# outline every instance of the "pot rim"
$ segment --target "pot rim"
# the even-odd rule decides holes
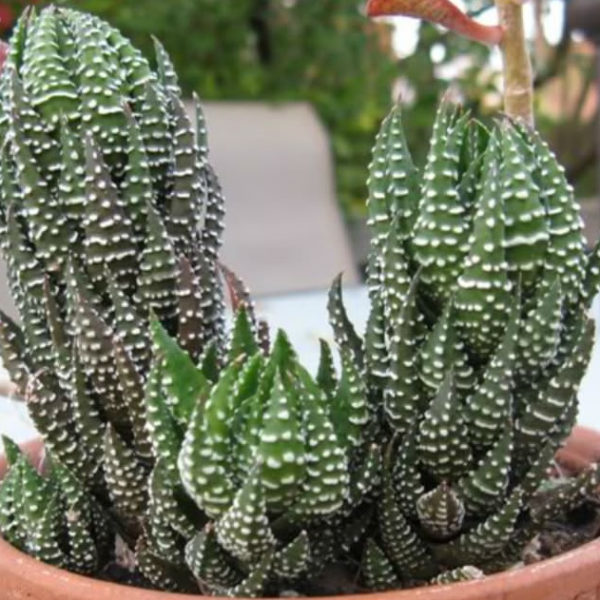
[[[530,565],[494,574],[479,580],[401,590],[348,595],[311,597],[315,600],[330,600],[334,598],[346,598],[350,600],[372,600],[377,597],[383,600],[435,600],[442,599],[450,592],[464,600],[473,600],[495,594],[501,589],[504,594],[527,587],[532,587],[556,573],[558,569],[562,572],[578,569],[600,567],[600,538],[558,556]],[[75,593],[87,598],[94,591],[101,593],[103,598],[116,598],[121,594],[129,600],[190,600],[201,597],[201,594],[184,594],[144,589],[97,579],[73,573],[43,563],[18,550],[0,537],[0,572],[27,573],[28,580],[41,586],[50,586],[53,581],[60,581],[61,585],[67,585],[71,593]],[[600,431],[583,427],[575,427],[572,435],[584,434],[594,438],[597,451],[600,455]],[[37,438],[21,445],[26,454],[36,456],[41,446],[41,439]],[[216,600],[228,600],[224,597],[210,596]]]

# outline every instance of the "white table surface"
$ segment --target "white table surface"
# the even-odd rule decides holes
[[[327,291],[316,291],[265,298],[257,300],[257,310],[260,316],[268,321],[271,327],[273,338],[278,328],[285,328],[303,363],[310,371],[315,372],[318,364],[319,350],[319,337],[333,342],[326,309]],[[580,389],[580,407],[579,422],[584,425],[600,429],[600,403],[597,392],[600,388],[600,296],[594,303],[591,314],[596,320],[597,338],[590,366]],[[35,437],[35,431],[28,419],[24,405],[0,398],[0,433],[8,435],[19,442]],[[359,332],[363,332],[368,314],[368,299],[365,287],[350,287],[345,290],[344,295],[345,303],[350,317]]]

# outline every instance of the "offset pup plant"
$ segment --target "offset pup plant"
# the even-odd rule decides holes
[[[563,171],[545,144],[532,129],[528,90],[506,117],[486,127],[445,101],[436,118],[428,160],[422,172],[414,166],[404,139],[399,107],[385,121],[376,141],[369,178],[372,239],[369,284],[372,309],[364,340],[354,330],[343,305],[340,277],[331,288],[329,311],[342,366],[338,378],[330,348],[323,341],[317,377],[304,370],[283,331],[270,345],[265,328],[257,324],[247,292],[237,278],[225,270],[236,314],[230,336],[226,336],[217,259],[222,210],[220,191],[208,164],[203,120],[192,126],[182,108],[174,70],[158,44],[158,74],[117,32],[95,18],[59,8],[22,18],[1,81],[6,142],[2,160],[3,246],[23,324],[22,329],[3,316],[0,337],[4,361],[23,393],[47,448],[44,475],[40,475],[12,442],[4,440],[10,468],[0,487],[0,531],[6,540],[42,561],[81,573],[159,589],[231,596],[318,595],[383,590],[476,579],[519,563],[529,542],[556,521],[568,524],[574,510],[582,520],[600,481],[596,466],[569,480],[549,475],[554,454],[571,430],[577,413],[577,389],[590,357],[594,331],[586,311],[600,284],[600,248],[586,257],[578,208]],[[408,6],[404,1],[371,0],[370,12]],[[457,12],[424,14],[453,26]],[[493,43],[510,32],[493,28]],[[462,33],[474,30],[461,19]]]

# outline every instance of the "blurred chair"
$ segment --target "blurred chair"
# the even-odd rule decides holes
[[[241,102],[206,103],[205,109],[209,134],[210,159],[223,184],[227,205],[226,227],[222,261],[245,281],[255,295],[261,295],[327,288],[336,274],[345,271],[345,283],[358,283],[358,274],[335,192],[333,167],[328,136],[310,105],[303,103],[270,104]]]

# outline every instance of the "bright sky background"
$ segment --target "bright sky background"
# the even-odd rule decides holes
[[[404,57],[413,54],[418,38],[419,20],[407,18],[395,18],[393,21],[396,27],[396,32],[394,38],[394,46],[399,56]],[[549,5],[550,9],[545,21],[546,34],[549,42],[553,44],[559,41],[562,32],[563,22],[563,0],[550,0]],[[492,8],[477,18],[480,23],[493,25],[497,23],[496,9]],[[529,34],[533,34],[533,7],[531,2],[525,5],[526,28]],[[452,0],[456,5],[464,10],[464,2],[460,0]],[[501,60],[498,52],[494,53],[494,62]]]

